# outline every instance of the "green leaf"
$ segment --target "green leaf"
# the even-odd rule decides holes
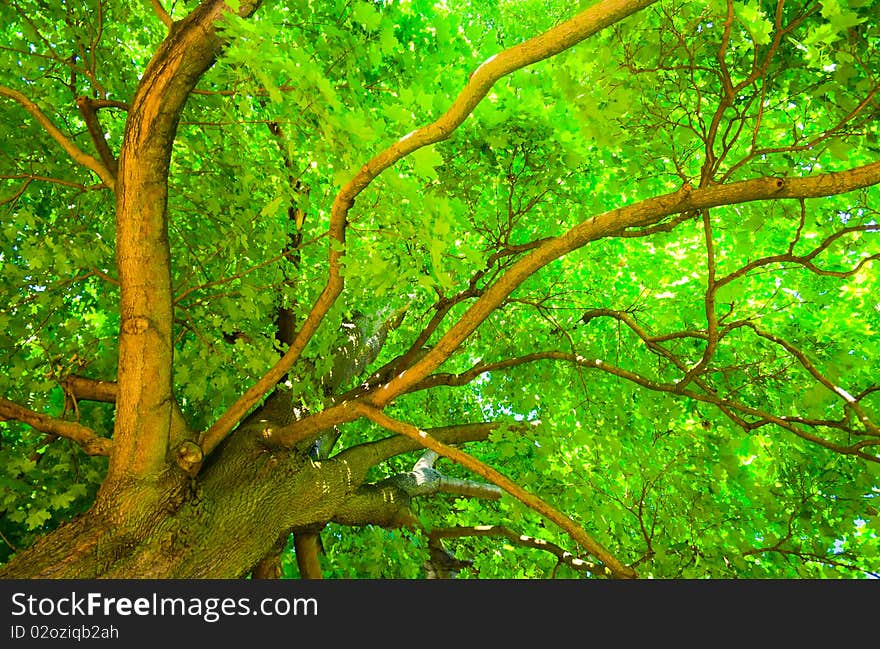
[[[416,173],[427,178],[436,179],[438,175],[436,168],[444,163],[442,156],[432,144],[421,148],[415,151],[410,155]]]
[[[40,527],[51,518],[51,514],[45,509],[32,508],[28,513],[26,519],[27,529],[32,530]]]
[[[66,509],[75,499],[75,495],[69,491],[65,491],[54,495],[49,498],[49,502],[52,509]]]
[[[353,18],[365,28],[369,31],[375,31],[381,23],[381,15],[371,2],[358,1],[353,8]]]
[[[278,196],[264,206],[260,212],[260,216],[273,216],[277,214],[284,200],[285,196]]]
[[[764,11],[760,4],[757,0],[752,0],[747,3],[739,2],[735,3],[735,12],[751,35],[753,40],[756,45],[766,45],[772,40],[771,34],[773,30],[773,24]]]

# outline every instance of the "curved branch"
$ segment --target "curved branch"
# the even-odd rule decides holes
[[[58,419],[42,414],[19,405],[4,398],[0,398],[0,421],[15,420],[29,425],[39,431],[66,438],[80,445],[88,455],[110,455],[113,441],[99,436],[92,430],[75,422],[71,422]]]
[[[104,136],[104,130],[98,117],[96,107],[92,101],[86,96],[78,96],[75,101],[89,133],[102,161],[103,165],[115,179],[118,168],[118,163],[111,150]]]
[[[743,325],[749,328],[757,335],[782,347],[790,354],[795,357],[804,369],[817,381],[830,391],[843,399],[847,407],[851,409],[865,428],[866,432],[871,435],[880,436],[880,428],[872,422],[865,410],[859,405],[858,400],[841,387],[836,385],[823,375],[801,350],[789,342],[775,335],[761,329],[753,323],[747,322]]]
[[[118,387],[117,382],[94,379],[72,374],[65,377],[61,382],[61,386],[67,396],[77,401],[81,400],[108,403],[115,403],[118,395]],[[193,433],[190,429],[177,401],[175,400],[172,406],[170,436],[172,446],[193,438]]]
[[[684,389],[677,383],[660,382],[595,358],[587,358],[573,353],[558,351],[544,351],[496,363],[480,365],[460,374],[446,374],[434,375],[415,387],[419,389],[441,385],[459,386],[471,381],[483,372],[511,367],[540,360],[555,360],[569,362],[585,369],[596,369],[624,379],[650,390],[685,397],[715,406],[738,425],[748,430],[771,423],[815,444],[844,455],[852,455],[880,464],[880,457],[864,452],[862,448],[879,445],[879,441],[865,440],[846,446],[837,444],[798,428],[794,423],[800,423],[807,426],[830,426],[836,422],[813,421],[787,416],[776,416],[733,400],[721,397],[701,386],[706,392],[700,393]],[[749,423],[735,415],[733,411],[757,418],[759,423]],[[865,434],[876,435],[869,421]],[[361,408],[362,404],[352,404],[352,408]],[[840,394],[839,388],[832,391]]]
[[[843,172],[800,178],[760,178],[729,184],[695,189],[685,186],[676,192],[648,199],[595,216],[582,222],[563,234],[547,242],[514,264],[491,286],[476,301],[421,360],[377,391],[370,397],[370,402],[379,408],[423,379],[446,360],[477,327],[527,278],[552,261],[595,240],[614,235],[627,228],[653,224],[670,215],[722,206],[762,200],[787,198],[798,199],[828,196],[847,192],[880,183],[880,161]]]
[[[0,175],[0,179],[21,180],[25,180],[27,184],[34,181],[47,182],[77,189],[83,192],[106,188],[103,183],[89,186],[79,183],[62,179],[33,174],[6,174]],[[7,199],[2,202],[9,202]],[[23,187],[22,191],[27,188]]]
[[[396,435],[350,447],[333,456],[332,460],[343,462],[352,473],[362,479],[368,469],[392,457],[424,448],[419,442],[404,436]],[[478,422],[480,423],[463,424],[427,429],[427,433],[434,439],[449,445],[487,440],[491,432],[502,426],[501,422]],[[510,428],[515,429],[523,425],[519,424]]]
[[[71,374],[67,376],[62,380],[61,385],[65,392],[67,394],[76,400],[83,400],[107,403],[115,403],[118,391],[118,387],[115,382],[99,380]]]
[[[389,528],[404,526],[422,527],[414,513],[409,509],[413,499],[442,493],[453,494],[465,497],[496,500],[501,497],[501,490],[496,485],[467,480],[449,478],[432,467],[438,453],[428,449],[415,464],[411,471],[397,474],[375,483],[360,485],[333,514],[332,520],[337,523],[351,526],[373,524]]]
[[[741,556],[750,556],[775,553],[785,557],[795,557],[807,563],[811,562],[826,565],[835,568],[840,568],[860,573],[865,576],[880,578],[880,572],[862,567],[856,564],[842,561],[828,556],[809,551],[784,549],[780,547],[762,547],[749,550],[743,552]]]
[[[471,537],[502,537],[508,539],[513,545],[546,551],[557,557],[558,561],[577,571],[584,572],[601,572],[604,567],[593,562],[582,560],[555,544],[533,537],[517,533],[506,526],[500,525],[479,525],[475,526],[459,526],[430,530],[429,539],[435,540]]]
[[[880,258],[880,253],[866,256],[861,259],[856,266],[849,270],[841,271],[835,271],[818,268],[813,262],[815,258],[829,247],[836,240],[849,233],[862,232],[878,233],[880,227],[875,224],[846,227],[833,233],[807,254],[801,255],[796,255],[791,252],[764,257],[754,260],[718,279],[715,283],[715,289],[719,288],[745,275],[752,270],[775,263],[793,263],[801,265],[817,275],[838,277],[840,278],[849,277],[857,273],[865,264]],[[790,251],[794,247],[796,240],[790,243]]]
[[[205,0],[173,29],[154,54],[142,76],[130,106],[120,153],[116,210],[116,257],[120,283],[120,327],[117,381],[119,386],[114,434],[115,450],[108,469],[108,480],[156,475],[164,471],[173,438],[170,433],[174,400],[172,387],[173,327],[172,286],[167,207],[170,162],[179,119],[189,95],[200,78],[212,66],[225,43],[216,29],[219,21],[233,10],[223,0]],[[238,3],[237,14],[245,18],[256,10],[260,0],[243,0]],[[185,452],[193,457],[201,456],[190,447]]]
[[[116,108],[127,112],[130,110],[130,106],[125,102],[116,100],[102,99],[96,99],[92,98],[88,100],[95,111],[105,108]]]
[[[496,486],[469,480],[449,478],[432,467],[439,454],[432,450],[427,450],[415,464],[412,471],[392,476],[383,482],[401,489],[410,497],[430,495],[441,493],[455,494],[467,497],[496,500],[501,497],[501,490]]]
[[[206,456],[227,436],[252,407],[290,370],[342,291],[344,281],[340,272],[341,261],[344,254],[347,216],[356,198],[380,173],[419,148],[447,139],[472,112],[499,79],[517,70],[560,53],[607,27],[656,2],[656,0],[603,0],[567,21],[527,41],[491,57],[474,71],[464,88],[447,111],[435,121],[408,134],[364,164],[352,179],[341,188],[332,205],[330,221],[329,276],[326,284],[285,355],[255,384],[250,388],[201,436],[200,443]]]
[[[170,30],[173,26],[174,22],[171,16],[163,6],[160,0],[150,0],[154,12],[163,24]]]
[[[525,491],[513,481],[470,455],[436,440],[423,431],[412,425],[394,419],[374,408],[361,404],[355,404],[357,412],[382,427],[415,440],[424,446],[456,462],[497,485],[535,511],[556,524],[604,564],[604,569],[610,575],[617,578],[636,578],[636,572],[624,565],[604,547],[596,541],[571,519],[536,496]]]
[[[66,136],[57,128],[39,107],[22,93],[13,89],[0,85],[0,96],[5,96],[15,101],[31,114],[44,129],[68,154],[74,161],[95,173],[111,191],[115,188],[115,177],[99,160],[81,150]]]
[[[605,28],[653,4],[657,0],[605,0],[596,4],[567,21],[531,39],[491,57],[481,64],[471,75],[465,87],[447,111],[435,121],[408,134],[368,161],[341,190],[335,199],[331,219],[331,236],[342,242],[346,215],[356,197],[383,171],[419,148],[447,139],[472,112],[498,80],[513,72],[563,52]],[[331,262],[338,261],[339,257],[331,257]]]
[[[275,430],[272,443],[288,447],[313,437],[332,426],[356,420],[359,416],[355,406],[366,403],[379,409],[400,395],[410,391],[443,363],[522,282],[552,261],[595,240],[617,235],[626,228],[650,225],[671,215],[722,206],[763,200],[816,198],[845,193],[880,183],[880,161],[846,171],[799,178],[763,177],[725,185],[714,185],[696,189],[686,186],[675,192],[651,198],[589,218],[559,236],[549,240],[515,263],[489,287],[476,300],[427,353],[384,385],[354,401],[346,401]],[[210,440],[216,445],[223,435]]]

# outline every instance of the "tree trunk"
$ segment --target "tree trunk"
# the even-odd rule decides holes
[[[134,496],[143,496],[143,489],[114,493],[116,505],[111,512],[99,503],[88,512],[59,528],[16,556],[0,572],[2,578],[239,578],[247,575],[271,549],[287,538],[290,531],[329,521],[352,492],[359,486],[343,461],[316,463],[299,453],[263,448],[250,429],[240,430],[219,452],[217,460],[204,468],[198,480],[186,482],[170,480],[154,489],[156,506],[146,511]]]
[[[385,459],[422,448],[418,442],[402,436],[392,436],[348,449],[328,460],[314,461],[306,448],[287,450],[265,446],[265,429],[273,423],[255,416],[219,446],[196,478],[186,481],[175,478],[183,473],[175,470],[165,482],[154,485],[156,506],[147,510],[136,498],[143,488],[118,492],[112,509],[99,502],[90,510],[17,554],[0,571],[0,578],[240,578],[247,575],[271,553],[284,546],[290,534],[312,535],[328,522],[353,526],[376,524],[391,527],[414,524],[409,507],[414,492],[405,480],[390,478],[374,484],[364,482],[369,469]],[[433,437],[451,445],[484,440],[498,425],[477,424],[431,429]],[[309,577],[318,577],[316,564]]]
[[[172,338],[173,308],[167,216],[168,172],[180,113],[197,81],[212,64],[223,45],[215,27],[230,7],[221,0],[205,0],[182,21],[169,25],[169,33],[147,66],[130,106],[116,177],[116,253],[120,284],[120,324],[115,423],[108,472],[91,510],[15,557],[1,572],[8,577],[127,577],[240,576],[247,573],[277,539],[299,521],[294,512],[306,518],[320,514],[325,503],[309,498],[309,493],[328,493],[310,488],[317,480],[334,481],[329,471],[308,465],[294,453],[280,455],[260,448],[246,426],[228,448],[239,450],[212,457],[212,468],[192,480],[172,460],[182,441],[194,445],[195,434],[176,422],[172,380],[173,356]],[[259,0],[237,3],[238,14],[246,17],[258,8]],[[268,511],[277,512],[276,520],[266,521]],[[345,489],[330,492],[344,499]]]

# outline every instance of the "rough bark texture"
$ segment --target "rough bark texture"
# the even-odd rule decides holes
[[[368,468],[385,458],[420,448],[416,442],[395,436],[346,451],[328,461],[316,462],[304,451],[289,451],[265,447],[262,440],[263,429],[272,422],[254,418],[221,446],[195,481],[164,483],[156,506],[128,519],[117,510],[108,515],[98,506],[40,540],[0,569],[0,578],[239,578],[247,575],[269,552],[283,544],[292,530],[311,531],[332,520],[353,525],[388,521],[390,525],[407,524],[409,497],[405,490],[391,484],[371,485],[363,483]],[[495,426],[472,426],[438,428],[433,435],[452,444],[485,439]],[[124,493],[118,505],[123,508],[129,505]]]

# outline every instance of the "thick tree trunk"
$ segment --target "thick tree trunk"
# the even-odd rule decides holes
[[[125,492],[115,494],[116,507],[109,512],[99,503],[87,513],[66,524],[17,555],[0,572],[2,578],[238,578],[247,575],[256,564],[292,530],[327,522],[359,485],[343,461],[316,463],[301,455],[290,452],[265,449],[247,429],[236,434],[220,452],[216,462],[204,468],[198,480],[156,487],[155,507],[147,512]],[[128,519],[128,511],[138,512]]]
[[[131,103],[121,148],[116,183],[116,256],[120,285],[120,318],[117,410],[113,434],[114,444],[107,476],[99,494],[99,501],[114,497],[136,484],[140,487],[137,500],[147,508],[154,506],[152,482],[162,482],[170,452],[188,436],[178,439],[172,434],[173,394],[173,305],[167,207],[169,167],[180,114],[197,81],[213,63],[223,44],[216,32],[216,24],[230,9],[222,0],[206,0],[172,28],[146,68]],[[254,0],[239,4],[240,15],[250,15],[260,3]]]
[[[205,0],[184,19],[170,25],[169,34],[147,66],[129,109],[116,180],[116,252],[120,283],[120,323],[115,424],[108,471],[92,510],[16,556],[1,572],[6,577],[112,577],[237,576],[244,575],[282,534],[296,524],[295,511],[307,518],[320,513],[322,504],[308,498],[315,480],[334,480],[291,454],[282,457],[259,448],[246,429],[231,446],[238,450],[213,459],[213,469],[191,481],[173,462],[179,443],[196,439],[176,418],[172,384],[172,289],[167,224],[167,182],[172,149],[180,113],[198,79],[212,65],[222,45],[215,26],[231,8],[221,0]],[[258,8],[259,0],[237,3],[238,14],[246,17]],[[282,512],[267,524],[266,511]],[[344,499],[345,487],[331,491]]]
[[[314,462],[305,449],[287,450],[266,447],[262,438],[268,422],[254,417],[221,445],[199,474],[187,483],[173,478],[155,487],[157,506],[146,511],[133,491],[120,492],[110,511],[99,501],[90,511],[44,537],[0,568],[0,578],[241,578],[287,541],[290,533],[312,534],[327,522],[356,526],[370,523],[388,526],[413,525],[409,504],[414,493],[405,480],[387,479],[375,484],[363,483],[369,469],[387,458],[422,448],[416,441],[397,435],[351,448],[328,460]],[[485,440],[497,424],[476,424],[432,429],[432,436],[452,445]]]

